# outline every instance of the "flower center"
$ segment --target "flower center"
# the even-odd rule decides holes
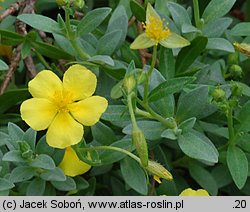
[[[69,92],[64,92],[58,91],[54,93],[54,96],[53,101],[55,104],[57,108],[57,111],[60,112],[69,112],[69,104],[73,102],[72,99],[72,94]]]
[[[163,25],[163,20],[155,18],[156,17],[151,16],[150,18],[149,16],[149,22],[143,23],[143,28],[144,28],[146,33],[148,37],[155,41],[156,41],[157,45],[158,44],[160,40],[165,39],[170,35],[170,31],[168,27]]]

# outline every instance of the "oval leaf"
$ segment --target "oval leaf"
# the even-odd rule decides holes
[[[80,22],[77,27],[77,31],[79,36],[81,36],[90,32],[91,32],[99,26],[109,14],[111,12],[111,8],[105,7],[101,8],[99,8],[91,11],[87,13],[87,14]]]
[[[123,159],[120,164],[121,168],[121,172],[124,179],[127,184],[133,189],[139,193],[143,195],[146,195],[148,191],[147,180],[145,174],[145,173],[141,167],[138,162],[129,157],[127,157]]]
[[[212,163],[217,163],[218,161],[218,152],[212,142],[204,135],[196,131],[191,131],[189,132],[179,136],[178,141],[178,143],[182,151],[188,156],[192,158]]]
[[[208,40],[206,37],[199,36],[192,41],[190,46],[183,48],[180,52],[177,57],[176,64],[176,72],[178,73],[182,73],[186,71],[190,65],[194,64],[193,63],[196,59],[206,47]]]
[[[17,20],[18,19],[36,29],[46,32],[60,34],[62,33],[61,29],[58,23],[52,19],[42,15],[36,14],[22,14],[18,16],[17,15]]]
[[[223,16],[229,12],[233,6],[235,4],[236,0],[222,0],[224,1],[218,0],[212,0],[205,9],[203,13],[202,18],[206,21],[204,22],[208,22],[210,21],[218,18]]]
[[[248,175],[248,161],[246,156],[244,152],[239,148],[235,146],[229,146],[227,152],[227,164],[232,177],[236,185],[239,189],[242,189],[246,182]]]
[[[194,77],[178,77],[180,78],[176,78],[170,79],[162,83],[154,89],[151,92],[149,96],[149,101],[155,101],[160,99],[170,94],[173,94],[179,92],[183,89],[186,84],[193,82],[196,78]]]

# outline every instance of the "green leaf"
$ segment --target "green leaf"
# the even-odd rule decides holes
[[[211,0],[207,7],[205,9],[202,15],[202,17],[205,21],[206,23],[212,20],[219,18],[223,16],[229,12],[233,6],[235,4],[236,0],[226,0],[220,1],[222,0]]]
[[[250,36],[250,23],[248,22],[242,22],[244,23],[239,23],[234,26],[231,30],[230,34],[234,36]]]
[[[21,53],[21,58],[24,59],[28,56],[30,55],[31,47],[31,45],[29,41],[25,40],[22,44]]]
[[[29,128],[24,134],[22,140],[27,142],[30,146],[33,151],[35,151],[36,138],[37,132],[31,128]]]
[[[163,131],[161,135],[161,137],[166,138],[173,140],[177,140],[177,136],[174,131],[175,130],[169,129],[167,129]]]
[[[181,29],[183,24],[187,24],[192,25],[190,18],[186,9],[179,4],[173,2],[169,2],[168,1],[167,6],[172,17],[175,23],[179,29]]]
[[[174,58],[172,49],[165,48],[161,46],[160,49],[159,58],[159,62],[158,69],[159,71],[166,80],[173,78],[175,74],[175,58]]]
[[[202,36],[198,36],[192,41],[190,46],[183,48],[179,53],[176,60],[176,72],[178,73],[182,73],[186,71],[200,55],[201,53],[206,47],[208,40],[207,38]]]
[[[15,105],[25,100],[30,97],[30,95],[27,89],[16,89],[14,90],[10,90],[6,92],[0,96],[0,103],[1,101],[0,108],[0,114],[5,112],[6,110]]]
[[[244,152],[239,148],[238,147],[229,145],[227,152],[227,164],[232,177],[236,185],[239,189],[242,189],[246,182],[248,175],[248,161],[246,156]]]
[[[113,66],[115,65],[113,60],[110,56],[102,55],[96,55],[94,56],[89,59],[88,60],[88,61],[98,64],[103,65],[107,64],[108,65]]]
[[[57,189],[61,191],[68,191],[75,190],[76,188],[76,184],[74,180],[70,177],[67,177],[65,181],[51,181],[51,184]]]
[[[231,52],[229,53],[235,52],[233,45],[227,40],[223,38],[208,38],[208,42],[206,48],[206,49],[217,50],[221,50],[227,52]]]
[[[117,139],[115,135],[115,134],[112,129],[103,123],[101,122],[99,122],[97,123],[91,127],[92,135],[94,139],[94,140],[103,145],[109,145],[116,141]]]
[[[65,181],[66,179],[66,177],[63,172],[60,168],[56,167],[55,169],[50,170],[46,170],[43,172],[42,172],[40,176],[43,180],[48,181]]]
[[[46,139],[46,135],[44,135],[38,142],[36,146],[36,151],[34,151],[38,154],[48,154],[46,155],[52,156],[54,152],[54,148],[51,147],[47,144]]]
[[[182,151],[188,156],[195,159],[205,161],[205,162],[216,163],[218,162],[218,152],[213,144],[206,136],[196,131],[193,130],[191,131],[179,136],[178,141],[178,143]]]
[[[195,89],[188,93],[182,93],[178,101],[178,103],[176,115],[178,122],[183,121],[189,118],[194,117],[199,117],[200,113],[201,115],[203,111],[206,106],[207,106],[208,102],[208,87],[206,86],[202,86]]]
[[[17,150],[19,146],[18,145],[18,140],[19,142],[22,138],[24,134],[24,133],[21,128],[16,125],[12,123],[8,123],[8,132],[11,139],[10,140],[10,141],[14,148],[15,147]]]
[[[111,164],[120,160],[127,156],[126,155],[126,154],[119,152],[111,150],[107,150],[100,152],[99,157],[101,161],[101,165],[104,165]],[[111,145],[110,146],[118,147],[127,150],[132,151],[133,149],[131,139],[123,139],[115,142]]]
[[[52,158],[49,156],[45,154],[40,154],[42,155],[39,155],[34,159],[30,165],[33,167],[46,169],[49,170],[55,169],[55,167],[56,167],[54,162]]]
[[[132,0],[131,2],[130,0],[130,7],[133,14],[136,18],[138,21],[143,22],[146,20],[146,12],[144,8],[143,8],[141,4],[139,4],[136,0]]]
[[[3,161],[16,162],[27,162],[22,156],[19,150],[12,150],[10,151],[9,151],[4,155],[2,159]]]
[[[111,12],[111,8],[105,7],[101,8],[95,9],[87,13],[87,14],[79,23],[77,27],[77,30],[78,36],[81,36],[90,32],[91,32],[97,28],[104,20],[109,14]]]
[[[128,19],[126,11],[124,7],[125,6],[119,5],[114,11],[109,21],[108,26],[106,33],[111,32],[116,30],[120,30],[122,31],[122,35],[120,39],[119,43],[117,46],[118,49],[124,42],[127,34],[128,24]]]
[[[178,93],[179,92],[184,88],[186,84],[193,82],[196,78],[194,77],[178,77],[180,78],[176,78],[170,79],[164,82],[159,85],[154,89],[151,91],[149,97],[148,96],[149,101],[155,101],[160,99],[170,94]]]
[[[122,31],[120,30],[117,30],[110,32],[106,34],[102,37],[100,39],[97,44],[96,50],[98,55],[107,55],[111,56],[114,53],[118,46],[121,38],[122,36]]]
[[[250,130],[250,115],[249,117],[250,111],[250,101],[249,101],[243,105],[240,109],[239,113],[236,116],[237,120],[238,119],[240,123],[240,125],[237,129],[238,132],[245,131],[245,132],[249,132]]]
[[[5,114],[0,114],[0,125],[6,125],[10,122],[15,123],[20,122],[22,120],[20,114],[16,114],[9,113]]]
[[[17,33],[3,29],[0,29],[1,43],[1,44],[8,45],[17,45],[24,41],[25,39],[25,37]]]
[[[42,179],[38,177],[31,181],[31,182],[27,188],[26,195],[29,196],[42,196],[44,194],[46,183],[47,182]]]
[[[22,14],[18,16],[17,15],[17,20],[18,19],[36,29],[46,32],[58,34],[62,34],[62,30],[57,22],[50,18],[49,17],[37,14]]]
[[[4,191],[12,188],[16,186],[13,184],[13,183],[6,179],[2,178],[0,178],[0,191]]]
[[[127,184],[133,189],[139,193],[143,195],[147,195],[148,190],[147,181],[145,174],[145,173],[141,167],[138,162],[133,159],[129,157],[125,157],[121,162],[120,164],[121,170],[122,175],[126,183]]]
[[[189,131],[194,127],[196,120],[196,119],[197,118],[194,117],[190,118],[180,123],[181,124],[177,127],[182,130],[182,133],[185,133]]]
[[[85,189],[89,187],[89,185],[88,181],[84,179],[84,178],[80,176],[76,176],[74,179],[76,184],[77,190],[81,190]]]
[[[9,67],[5,62],[0,59],[0,71],[4,70],[8,70],[9,68]]]
[[[190,174],[195,181],[203,188],[208,191],[209,194],[213,196],[216,196],[218,193],[218,187],[216,182],[213,176],[211,175],[209,171],[208,171],[204,168],[194,163],[191,163],[189,166],[189,170]]]
[[[221,36],[230,25],[232,23],[232,19],[227,17],[222,17],[224,18],[219,18],[211,21],[204,25],[202,29],[202,33],[208,37],[209,38],[216,38],[221,37]]]
[[[72,59],[72,56],[66,52],[60,49],[59,48],[52,45],[47,44],[42,42],[37,41],[33,41],[32,43],[31,41],[31,46],[35,48],[36,51],[45,56],[48,57],[56,59]]]
[[[221,188],[225,186],[230,184],[232,182],[232,178],[228,169],[226,165],[222,164],[215,166],[211,173],[214,178],[216,181],[218,188]]]
[[[125,126],[130,123],[130,114],[128,112],[128,108],[124,105],[108,105],[108,106],[107,110],[103,113],[102,118],[102,119],[110,122],[114,124],[118,124],[118,126],[122,126],[125,125]]]
[[[156,140],[161,138],[161,134],[165,129],[165,128],[160,122],[152,121],[138,121],[137,123],[138,127],[142,130],[144,134],[146,139],[151,140]],[[124,128],[122,132],[126,134],[131,135],[132,133],[132,124],[130,124]]]
[[[34,169],[35,168],[33,168],[29,166],[21,166],[14,168],[11,173],[9,178],[11,182],[16,183],[26,181],[30,179],[36,175],[36,173]]]

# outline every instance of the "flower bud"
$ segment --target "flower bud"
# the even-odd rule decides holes
[[[159,182],[161,181],[158,179],[162,178],[168,180],[173,180],[173,177],[169,171],[164,167],[160,164],[154,161],[149,160],[148,162],[148,166],[146,168],[147,171],[154,175],[154,179],[155,179]]]
[[[227,60],[227,64],[230,65],[237,64],[238,62],[238,55],[239,57],[238,52],[234,52],[236,53],[232,53],[228,54]]]
[[[250,56],[250,45],[245,43],[242,43],[240,44],[236,42],[235,41],[234,45],[237,50],[242,53],[248,56]]]
[[[242,96],[243,89],[242,86],[235,82],[232,82],[231,84],[231,88],[230,88],[232,96]]]
[[[132,139],[133,143],[136,148],[136,150],[140,158],[142,166],[145,167],[149,166],[148,165],[148,148],[146,140],[143,132],[137,127],[133,127],[132,134]]]
[[[134,75],[128,75],[130,76],[126,76],[124,80],[123,85],[127,93],[129,94],[133,91],[136,86],[136,81],[134,77]]]
[[[21,141],[19,142],[18,142],[20,150],[22,157],[27,159],[32,157],[33,155],[33,151],[31,149],[30,145],[25,141]]]
[[[229,69],[229,71],[232,77],[237,78],[242,78],[242,69],[239,65],[233,64],[235,65],[231,65]]]
[[[219,88],[217,88],[213,90],[211,96],[212,94],[213,99],[217,102],[219,102],[223,101],[226,96],[226,95],[225,91]]]
[[[56,3],[59,4],[57,5],[61,7],[64,6],[69,5],[70,1],[71,0],[56,0]]]
[[[74,0],[73,4],[76,8],[81,9],[85,6],[85,1],[83,0]]]

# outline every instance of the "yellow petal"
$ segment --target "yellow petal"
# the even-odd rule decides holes
[[[157,181],[160,185],[162,182],[159,176],[155,175],[153,177],[155,181]]]
[[[63,80],[63,86],[66,92],[68,92],[72,93],[72,100],[75,101],[84,99],[91,96],[94,92],[96,88],[97,80],[95,74],[94,74],[89,70],[85,67],[77,64],[78,65],[73,65],[65,72]]]
[[[190,42],[184,38],[177,34],[173,32],[171,32],[169,36],[165,39],[161,40],[160,41],[159,43],[163,46],[167,48],[180,48],[190,45]]]
[[[153,40],[148,37],[146,33],[143,33],[139,35],[133,42],[130,46],[131,49],[145,49],[153,46],[156,45],[156,41]]]
[[[48,143],[51,147],[60,148],[62,149],[80,142],[83,136],[83,126],[80,124],[75,120],[73,118],[68,112],[59,112],[49,127],[47,132],[46,139]]]
[[[40,98],[44,98],[53,99],[56,92],[58,92],[57,93],[62,91],[62,83],[58,76],[51,71],[45,70],[40,72],[39,72],[34,79],[31,80],[28,85],[29,89],[29,91],[33,97]]]
[[[149,22],[149,18],[152,17],[156,18],[157,19],[162,19],[160,17],[151,5],[150,3],[147,4],[146,17],[146,22]]]
[[[209,196],[208,192],[207,191],[203,189],[199,189],[196,191],[190,188],[183,190],[179,196]]]
[[[22,119],[32,128],[35,130],[43,130],[49,127],[57,112],[57,109],[53,103],[46,99],[37,98],[33,98],[25,101],[21,104],[21,106],[20,110]]]
[[[70,147],[67,147],[63,159],[59,165],[59,168],[61,168],[65,175],[73,177],[79,175],[86,173],[91,167],[90,165],[80,160],[77,156],[77,155],[74,150]]]
[[[70,105],[69,106],[70,111],[74,118],[81,123],[86,126],[91,126],[98,122],[102,114],[106,109],[108,105],[108,101],[104,98],[99,96],[93,96],[86,99]]]

